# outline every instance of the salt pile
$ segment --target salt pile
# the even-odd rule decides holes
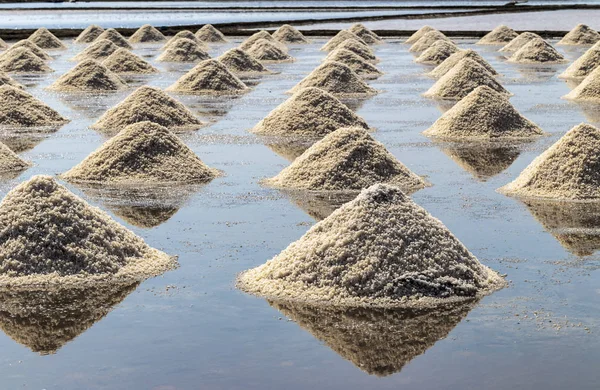
[[[504,25],[500,25],[487,34],[478,41],[477,44],[486,45],[504,45],[508,43],[518,36],[519,34],[512,29]]]
[[[0,71],[0,86],[7,85],[17,88],[21,89],[25,88],[20,84],[14,80],[8,75]]]
[[[28,168],[32,165],[22,159],[6,145],[0,142],[0,176],[8,172],[19,172]]]
[[[325,51],[331,51],[335,49],[342,43],[347,40],[352,39],[362,44],[367,47],[368,47],[365,41],[364,41],[359,37],[355,34],[346,30],[341,30],[323,46],[320,50]]]
[[[219,43],[224,43],[228,41],[220,31],[210,24],[206,24],[196,32],[195,36],[202,42]]]
[[[505,281],[496,273],[480,263],[445,226],[394,186],[377,184],[365,190],[355,199],[335,211],[328,217],[315,225],[302,237],[265,264],[245,272],[238,278],[238,287],[250,293],[276,299],[340,306],[406,307],[423,307],[448,302],[467,300],[490,293],[505,286]]]
[[[532,39],[541,38],[540,36],[534,33],[528,32],[524,32],[519,35],[504,46],[498,51],[512,52],[516,52],[525,45]]]
[[[313,137],[322,137],[342,127],[359,127],[366,130],[370,128],[365,121],[332,95],[318,88],[305,88],[298,91],[287,100],[272,111],[251,130],[254,133],[268,135]]]
[[[486,86],[480,86],[475,89],[444,114],[429,128],[422,133],[426,135],[447,139],[466,140],[493,139],[519,139],[536,137],[543,134],[542,130],[536,125],[521,115],[512,105],[506,95],[495,91]]]
[[[368,85],[351,69],[347,66],[338,62],[330,61],[326,61],[314,70],[307,76],[292,88],[289,92],[293,93],[308,87],[316,87],[324,90],[338,97],[352,96],[354,97],[375,95],[379,92]]]
[[[6,42],[0,38],[0,50],[6,50],[4,49],[8,48],[8,44],[6,44]]]
[[[42,27],[35,31],[28,39],[42,49],[62,49],[60,50],[66,49],[66,46],[53,34],[47,29]]]
[[[256,41],[252,46],[245,50],[247,53],[257,60],[266,63],[274,63],[293,62],[294,58],[281,49],[276,45],[269,41],[262,39]]]
[[[484,68],[490,73],[494,76],[498,74],[492,66],[482,57],[475,51],[471,49],[467,49],[465,50],[461,50],[452,55],[445,60],[430,72],[429,71],[428,75],[435,78],[439,78],[445,75],[449,71],[455,67],[462,59],[467,58],[472,60],[476,62]]]
[[[194,94],[229,95],[235,95],[247,92],[249,89],[240,79],[229,71],[226,66],[215,60],[206,60],[201,62],[177,80],[174,84],[167,88],[167,90],[176,92]]]
[[[441,63],[453,54],[461,50],[453,43],[448,41],[443,40],[439,40],[432,45],[418,56],[415,60],[415,62],[425,64],[439,65]]]
[[[84,50],[75,56],[72,60],[79,61],[87,59],[91,59],[101,61],[107,58],[112,54],[120,48],[110,40],[104,39],[100,39],[95,41],[89,46]]]
[[[147,62],[127,49],[119,48],[119,49],[103,61],[102,64],[114,73],[123,74],[150,74],[159,72],[157,69]]]
[[[199,40],[191,31],[184,30],[179,32],[168,40],[167,43],[163,46],[161,50],[166,50],[179,39],[188,39],[194,42],[200,47],[204,50],[206,48],[205,43]]]
[[[261,30],[248,38],[240,44],[239,49],[246,51],[251,47],[257,42],[262,39],[264,39],[271,42],[278,47],[283,51],[287,52],[287,47],[282,43],[274,39],[267,31]]]
[[[290,165],[273,178],[268,179],[263,182],[273,187],[316,191],[337,191],[360,190],[378,183],[386,183],[395,185],[405,191],[412,192],[426,187],[427,183],[411,171],[386,150],[384,145],[372,138],[364,128],[341,128],[332,132],[313,145]]]
[[[512,182],[499,189],[501,193],[513,196],[522,197],[545,198],[557,200],[592,200],[596,201],[600,199],[599,185],[600,181],[600,172],[597,168],[598,162],[598,151],[600,147],[600,129],[588,124],[580,124],[570,130],[554,144],[539,156]]]
[[[277,29],[272,35],[274,39],[284,44],[305,44],[310,42],[301,32],[292,26],[285,24]]]
[[[163,126],[145,120],[128,126],[93,152],[80,163],[60,177],[73,182],[112,184],[116,185],[163,184],[206,183],[219,175],[218,171],[207,166],[173,133]]]
[[[194,130],[202,127],[202,122],[195,117],[184,105],[171,97],[159,88],[146,86],[142,86],[132,93],[123,101],[114,107],[106,111],[100,118],[91,128],[102,130],[119,131],[132,124],[145,121],[150,121],[175,131],[186,130]]]
[[[589,74],[578,86],[569,93],[562,98],[576,101],[581,101],[595,103],[600,103],[600,67],[596,67],[596,69]]]
[[[80,33],[78,37],[75,39],[74,43],[80,43],[82,44],[87,43],[91,43],[97,39],[104,31],[104,29],[97,25],[90,25]]]
[[[117,30],[111,28],[106,30],[98,36],[97,40],[105,39],[110,41],[119,47],[125,48],[130,50],[134,48],[130,45],[127,41]]]
[[[379,44],[383,43],[383,40],[376,34],[372,31],[361,24],[357,23],[352,26],[349,30],[360,38],[366,43],[370,45]]]
[[[140,27],[128,40],[131,43],[152,43],[161,42],[166,40],[165,36],[157,29],[151,25],[147,24]]]
[[[377,63],[379,60],[374,54],[372,50],[367,46],[353,39],[349,39],[337,45],[338,46],[333,50],[347,50],[352,52],[359,56],[369,63]]]
[[[166,62],[196,62],[210,59],[209,54],[200,47],[197,42],[191,40],[186,38],[179,38],[170,42],[169,45],[157,59],[157,61]]]
[[[556,45],[592,45],[599,41],[600,41],[600,34],[588,26],[584,24],[579,24],[574,28],[561,39]]]
[[[379,76],[383,74],[378,68],[371,64],[367,62],[362,58],[356,54],[348,50],[342,48],[338,48],[331,52],[326,56],[325,61],[333,61],[341,63],[350,67],[353,71],[359,75],[366,77],[375,77]]]
[[[570,79],[582,79],[588,76],[600,63],[600,41],[593,46],[589,49],[568,67],[563,73],[558,76],[559,78]]]
[[[416,42],[409,48],[409,52],[422,52],[426,50],[432,46],[436,42],[440,40],[451,42],[449,38],[448,38],[442,33],[438,31],[432,31],[425,34]]]
[[[53,58],[48,54],[34,43],[28,40],[20,40],[14,44],[4,53],[0,56],[5,56],[13,50],[20,48],[25,48],[29,50],[41,59],[45,61],[51,60]]]
[[[116,91],[128,88],[126,82],[99,62],[89,59],[81,62],[54,82],[48,89],[66,92],[89,92]]]
[[[234,48],[227,51],[217,58],[218,61],[222,63],[233,73],[239,75],[245,75],[265,73],[273,73],[262,65],[262,64],[247,53],[237,48]]]
[[[463,58],[461,61],[437,81],[423,96],[435,98],[457,100],[461,99],[467,95],[477,87],[485,85],[496,91],[506,95],[511,95],[508,91],[494,79],[493,75],[476,62],[468,58]]]
[[[424,35],[429,32],[434,31],[439,31],[427,25],[418,30],[405,41],[404,43],[408,44],[412,44],[416,42]]]
[[[60,125],[69,122],[57,112],[46,105],[42,102],[23,90],[7,85],[0,86],[0,99],[3,103],[0,107],[0,126],[13,128],[26,127],[46,127]]]
[[[45,62],[28,49],[24,47],[21,47],[16,49],[7,51],[0,58],[0,71],[11,73],[23,73],[27,74],[40,73],[50,73],[55,71],[45,64]]]
[[[508,59],[508,62],[519,63],[543,63],[547,64],[556,63],[562,63],[567,62],[561,54],[556,51],[553,47],[541,38],[536,38],[531,40]]]

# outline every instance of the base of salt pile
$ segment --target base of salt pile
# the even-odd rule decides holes
[[[579,85],[566,95],[562,97],[564,99],[582,102],[596,103],[600,103],[600,67],[596,67],[588,76],[584,78]]]
[[[61,126],[70,121],[63,117],[56,111],[25,91],[8,85],[4,85],[0,87],[0,101],[4,102],[0,107],[0,127],[15,129],[27,127],[45,128]]]

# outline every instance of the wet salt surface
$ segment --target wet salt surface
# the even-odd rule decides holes
[[[272,150],[286,150],[279,140],[258,138],[246,131],[289,96],[283,94],[319,64],[326,53],[318,51],[324,40],[290,50],[297,63],[269,66],[282,74],[252,79],[253,91],[237,99],[181,97],[182,101],[212,125],[181,137],[206,163],[226,173],[205,186],[180,193],[166,189],[161,196],[145,198],[149,207],[140,207],[137,192],[114,206],[114,194],[65,185],[145,238],[150,245],[178,256],[181,268],[143,283],[103,318],[52,355],[40,356],[2,333],[0,337],[0,388],[91,389],[264,389],[273,388],[402,389],[530,389],[597,388],[597,359],[600,354],[598,311],[600,307],[598,291],[600,257],[596,254],[580,258],[572,253],[593,253],[600,245],[596,220],[591,216],[580,223],[586,229],[579,237],[572,234],[579,221],[571,215],[537,212],[538,222],[522,202],[497,194],[494,190],[513,179],[529,162],[573,126],[585,120],[600,121],[600,112],[559,99],[571,89],[556,77],[567,65],[533,67],[508,64],[491,47],[473,46],[474,40],[458,40],[459,46],[476,48],[502,75],[502,84],[516,95],[510,100],[522,113],[550,134],[534,142],[517,146],[438,144],[419,134],[439,117],[446,104],[420,97],[434,82],[422,74],[430,68],[414,63],[413,57],[397,39],[375,48],[385,75],[369,84],[384,92],[370,99],[348,102],[377,130],[373,135],[414,172],[426,176],[433,186],[413,194],[415,201],[441,220],[485,264],[506,275],[512,286],[483,299],[477,306],[461,308],[456,315],[433,320],[430,314],[407,316],[376,312],[329,313],[320,317],[314,310],[279,306],[297,324],[263,300],[235,290],[234,281],[237,273],[265,262],[303,234],[315,222],[307,212],[317,215],[312,208],[305,211],[283,192],[259,186],[258,180],[276,175],[289,162]],[[49,65],[58,71],[50,76],[18,78],[35,95],[73,121],[20,155],[36,164],[16,179],[0,182],[1,195],[35,174],[56,174],[66,171],[98,147],[107,137],[88,128],[107,108],[122,100],[129,92],[93,97],[59,94],[42,89],[75,64],[66,60],[83,48],[72,46]],[[157,47],[148,46],[135,50],[163,72],[138,81],[165,88],[192,66],[156,63]],[[345,315],[369,326],[372,332],[338,331],[322,320],[340,318],[339,328],[346,329]],[[583,49],[558,48],[572,62]],[[428,325],[445,329],[441,334],[417,332]],[[7,317],[0,310],[0,327],[10,334]],[[543,226],[568,228],[554,232],[568,250]],[[234,45],[213,46],[213,57]],[[323,337],[321,342],[298,324]],[[400,330],[390,336],[388,323]],[[370,358],[389,365],[372,366]]]

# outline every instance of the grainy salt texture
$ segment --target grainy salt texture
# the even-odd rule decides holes
[[[165,36],[157,29],[151,25],[147,24],[140,27],[128,40],[131,43],[151,43],[162,42],[166,40]]]
[[[341,30],[323,46],[320,50],[325,51],[331,51],[337,48],[337,46],[347,40],[352,39],[362,44],[366,47],[368,47],[367,43],[355,34],[349,31],[345,30]]]
[[[179,38],[168,43],[168,46],[157,59],[157,61],[166,62],[196,62],[210,59],[210,55],[195,41],[185,38]]]
[[[228,70],[226,66],[215,60],[206,60],[201,62],[181,77],[172,85],[165,90],[189,94],[228,95],[235,95],[248,92],[249,88],[236,76]]]
[[[202,42],[215,43],[225,43],[229,41],[225,37],[220,31],[210,24],[206,24],[196,32],[195,36]]]
[[[534,33],[529,32],[525,32],[520,34],[499,50],[499,51],[504,52],[516,52],[525,45],[532,39],[541,38],[540,36]]]
[[[128,42],[117,30],[111,28],[106,30],[98,36],[97,40],[107,39],[112,42],[117,46],[131,50],[133,48]]]
[[[508,59],[508,62],[517,63],[531,64],[546,63],[544,64],[563,63],[568,61],[547,42],[539,37],[531,40]]]
[[[91,92],[114,91],[122,90],[127,88],[126,82],[117,75],[111,71],[105,66],[95,60],[89,59],[81,62],[64,74],[47,88],[51,90],[67,92]]]
[[[271,42],[278,47],[283,51],[287,52],[287,46],[284,44],[276,40],[266,31],[262,30],[249,37],[243,42],[239,46],[240,49],[246,51],[255,44],[258,40],[264,39]]]
[[[80,33],[78,37],[74,41],[74,43],[83,44],[90,43],[94,41],[104,32],[103,28],[97,25],[90,25]]]
[[[600,41],[590,48],[567,68],[565,71],[558,76],[559,78],[580,80],[588,76],[593,70],[597,68],[600,63]]]
[[[409,48],[409,52],[417,53],[422,52],[426,50],[431,47],[434,43],[440,40],[451,42],[452,41],[442,33],[438,31],[430,31],[422,36],[422,37]]]
[[[47,29],[42,27],[35,31],[32,35],[27,38],[38,46],[43,49],[50,50],[63,50],[67,48],[58,38]]]
[[[418,30],[405,41],[404,43],[408,44],[412,44],[416,42],[424,35],[429,32],[434,31],[439,31],[434,28],[426,25],[422,27]]]
[[[438,65],[452,55],[460,50],[454,43],[447,41],[439,40],[432,45],[418,56],[415,60],[415,62],[425,64]]]
[[[8,85],[0,86],[0,100],[3,104],[0,104],[0,126],[12,128],[29,127],[45,127],[61,125],[66,123],[70,120],[64,118],[57,112],[42,102],[23,90]]]
[[[0,141],[0,176],[8,172],[19,172],[24,170],[30,167],[31,165],[30,163],[23,160],[14,152],[7,146]]]
[[[366,84],[365,81],[347,66],[341,63],[333,61],[326,61],[315,69],[307,76],[292,88],[289,92],[294,93],[304,88],[311,87],[316,87],[324,90],[332,94],[337,97],[353,96],[355,97],[376,95],[378,91]]]
[[[28,49],[24,47],[20,47],[12,50],[9,50],[0,57],[0,71],[11,73],[21,73],[25,74],[44,73],[50,73],[55,72],[45,62]]]
[[[78,61],[89,59],[100,61],[104,60],[120,48],[111,41],[106,39],[100,39],[95,41],[84,50],[75,56],[74,55],[73,60]]]
[[[160,72],[157,69],[140,57],[128,50],[123,48],[120,48],[104,60],[101,64],[105,66],[111,71],[118,74],[151,74]]]
[[[576,88],[563,97],[565,99],[577,101],[596,103],[600,103],[600,67],[596,67]]]
[[[377,77],[383,74],[378,68],[366,61],[355,53],[343,48],[338,48],[328,54],[324,60],[327,61],[335,61],[346,65],[359,75],[366,77]]]
[[[335,211],[328,217],[315,225],[302,237],[266,263],[239,275],[237,286],[246,292],[275,299],[341,306],[403,307],[419,307],[469,299],[490,293],[505,286],[505,281],[496,273],[480,263],[444,225],[415,203],[397,187],[384,184],[377,184],[359,193],[357,198]]]
[[[440,78],[453,68],[464,58],[468,58],[476,62],[483,67],[490,73],[494,76],[498,74],[494,68],[482,57],[475,51],[471,49],[467,49],[465,50],[461,50],[453,54],[445,60],[430,72],[426,75],[436,78]]]
[[[182,38],[188,39],[194,42],[200,47],[204,50],[208,48],[207,47],[206,44],[196,37],[191,31],[185,30],[179,32],[168,40],[162,48],[161,50],[166,50],[173,44],[180,39],[184,39]]]
[[[280,49],[278,45],[276,45],[269,41],[264,39],[260,39],[254,43],[251,47],[247,48],[245,51],[255,59],[264,63],[276,63],[293,62],[294,58],[286,53],[286,52]]]
[[[380,44],[385,43],[379,36],[369,29],[362,24],[358,23],[352,26],[348,31],[349,31],[355,34],[360,38],[366,43],[370,45]]]
[[[379,62],[379,59],[376,57],[371,48],[353,39],[348,39],[338,45],[334,50],[348,50],[354,53],[362,58],[366,61],[373,64]]]
[[[6,42],[0,38],[0,50],[4,50],[8,48],[8,44],[6,44]]]
[[[222,63],[233,73],[239,75],[264,74],[273,73],[258,61],[244,51],[237,48],[234,48],[227,51],[217,58],[218,61]]]
[[[334,96],[323,90],[316,88],[305,88],[298,91],[287,100],[272,111],[251,130],[254,133],[268,135],[314,137],[322,137],[342,127],[358,127],[369,130],[368,124]]]
[[[274,39],[284,44],[305,44],[310,42],[301,32],[292,26],[285,24],[277,29],[272,35]]]
[[[17,88],[22,89],[25,87],[14,80],[8,75],[5,73],[0,71],[0,86],[7,85]]]
[[[51,60],[53,58],[42,49],[34,43],[28,40],[20,40],[14,44],[5,52],[0,55],[0,58],[6,55],[12,50],[19,48],[25,48],[29,50],[41,59],[45,61]]]
[[[588,26],[584,24],[579,24],[574,28],[561,39],[556,45],[592,45],[599,41],[600,41],[600,34],[596,31]]]
[[[518,36],[519,34],[511,28],[504,25],[500,25],[487,34],[478,41],[477,44],[486,45],[504,45],[508,43]]]

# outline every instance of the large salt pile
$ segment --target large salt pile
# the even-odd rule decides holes
[[[559,78],[570,79],[583,79],[589,75],[593,70],[597,68],[600,63],[600,41],[590,48],[567,68],[563,73],[558,76]]]
[[[120,48],[111,41],[106,39],[100,39],[95,41],[83,51],[73,57],[73,60],[78,61],[87,59],[91,59],[101,61],[107,58],[112,54]]]
[[[3,103],[0,107],[0,126],[13,128],[28,127],[46,127],[62,125],[69,121],[63,117],[57,112],[42,102],[23,90],[7,85],[0,86],[0,99]]]
[[[475,51],[471,49],[467,49],[465,50],[461,50],[453,54],[445,60],[430,72],[429,71],[428,75],[435,78],[439,78],[445,75],[449,71],[455,67],[463,58],[468,58],[476,62],[484,68],[490,73],[494,76],[498,74],[494,68],[482,57]]]
[[[17,88],[22,89],[25,87],[14,80],[8,75],[3,72],[0,71],[0,86],[7,85]]]
[[[49,55],[42,49],[34,43],[28,40],[20,40],[14,44],[5,52],[0,55],[0,58],[5,56],[13,50],[20,48],[25,48],[29,50],[41,59],[45,61],[51,60],[53,58]]]
[[[369,45],[380,44],[384,42],[379,36],[372,31],[361,24],[355,24],[348,30],[356,35]]]
[[[218,61],[222,63],[234,74],[241,75],[272,73],[272,72],[262,65],[262,64],[247,53],[237,48],[234,48],[227,51],[217,58]]]
[[[219,175],[218,171],[207,166],[173,133],[166,128],[153,122],[146,121],[133,124],[128,126],[93,152],[80,163],[65,173],[61,177],[69,181],[75,182],[132,185],[146,184],[205,183]]]
[[[166,40],[165,36],[157,29],[151,25],[147,24],[140,27],[133,35],[129,37],[128,41],[131,43],[153,43],[162,42]]]
[[[424,188],[427,184],[424,180],[412,172],[392,155],[383,145],[372,138],[364,128],[341,128],[329,134],[313,145],[290,165],[273,178],[268,179],[263,182],[273,187],[316,191],[337,191],[360,190],[378,183],[386,183],[396,185],[404,191],[411,192]]]
[[[168,46],[157,59],[157,61],[166,62],[196,62],[210,59],[210,55],[195,41],[185,38],[179,38],[168,43]]]
[[[516,139],[531,138],[543,134],[542,130],[536,125],[521,115],[512,105],[506,95],[495,91],[486,86],[480,86],[475,89],[439,118],[431,127],[424,131],[425,135],[447,139],[464,140]]]
[[[195,36],[202,42],[215,43],[224,43],[228,41],[220,31],[210,24],[206,24],[196,32]]]
[[[426,50],[431,47],[434,43],[440,40],[451,42],[449,38],[448,38],[442,33],[438,31],[430,31],[422,36],[422,37],[409,48],[409,52],[417,53],[422,52]]]
[[[278,47],[283,51],[287,52],[287,48],[286,45],[276,40],[267,31],[261,30],[248,38],[243,42],[239,45],[239,49],[246,51],[251,47],[257,42],[262,39],[264,39],[271,42]]]
[[[496,91],[506,95],[511,95],[508,91],[493,78],[495,77],[483,67],[476,62],[468,58],[463,58],[461,61],[437,81],[423,96],[435,98],[457,100],[461,99],[467,95],[477,87],[485,85]]]
[[[520,34],[500,49],[498,51],[512,52],[516,52],[525,45],[532,39],[541,38],[540,36],[534,33],[529,32],[525,32]]]
[[[338,48],[331,52],[326,56],[325,61],[335,61],[346,65],[359,75],[366,77],[376,77],[384,74],[378,68],[366,61],[355,53],[343,48]]]
[[[261,40],[256,41],[253,45],[245,50],[247,53],[257,60],[266,63],[274,63],[293,62],[294,58],[286,53],[286,52],[280,49],[278,45],[276,45],[269,41],[264,39],[259,39]]]
[[[600,34],[596,31],[588,26],[584,24],[579,24],[574,28],[561,39],[556,45],[592,45],[599,41],[600,41]]]
[[[59,49],[61,50],[66,49],[66,46],[53,34],[47,29],[42,27],[35,31],[32,35],[27,38],[38,46],[43,49],[51,49],[49,50]]]
[[[270,298],[340,306],[419,307],[475,298],[490,293],[505,286],[505,281],[496,273],[480,263],[444,225],[415,203],[397,187],[384,184],[376,184],[314,226],[302,237],[265,264],[245,272],[238,279],[238,287],[245,291]]]
[[[119,131],[132,124],[145,121],[150,121],[168,128],[173,131],[190,130],[194,130],[202,127],[202,122],[195,117],[184,105],[171,97],[159,88],[146,86],[142,86],[132,93],[123,101],[114,107],[105,112],[96,123],[90,127],[94,129],[114,131]]]
[[[111,28],[106,30],[98,36],[97,40],[105,39],[113,42],[116,46],[124,48],[131,50],[132,46],[128,42],[117,30]]]
[[[434,31],[439,31],[427,25],[422,27],[409,37],[404,43],[408,44],[412,44],[416,42],[424,35],[429,32]]]
[[[194,94],[227,95],[235,95],[247,92],[249,89],[240,79],[229,71],[225,65],[215,60],[206,60],[201,62],[177,80],[174,84],[167,88],[167,90],[176,92]]]
[[[352,39],[362,44],[368,48],[368,44],[355,34],[346,30],[341,30],[323,46],[320,50],[325,51],[331,51],[335,49],[342,43],[347,40]]]
[[[352,52],[359,56],[369,63],[377,63],[379,60],[375,55],[371,49],[367,46],[353,39],[348,39],[341,43],[332,51],[337,50],[347,50]]]
[[[7,51],[0,58],[0,71],[11,73],[22,73],[26,74],[31,73],[50,73],[55,71],[45,64],[45,62],[28,49],[24,47],[21,47],[16,49]]]
[[[200,47],[203,49],[207,49],[205,43],[198,39],[192,32],[187,30],[184,30],[179,32],[168,40],[165,44],[161,49],[162,50],[167,50],[173,44],[180,39],[188,39],[194,42]]]
[[[519,34],[512,29],[504,25],[500,25],[487,34],[478,41],[477,44],[486,45],[504,45],[508,43],[518,36]]]
[[[415,60],[415,62],[425,64],[438,65],[440,64],[449,57],[460,50],[454,43],[447,41],[443,40],[439,40],[432,45],[418,56]]]
[[[32,165],[22,159],[6,145],[0,142],[0,177],[9,172],[19,172],[28,168]]]
[[[127,88],[126,82],[102,64],[94,60],[89,59],[81,62],[54,82],[48,89],[66,92],[91,92],[114,91],[122,90]]]
[[[326,61],[314,70],[307,76],[292,88],[289,92],[293,93],[308,87],[316,87],[324,90],[336,96],[340,97],[351,96],[355,97],[375,95],[378,91],[366,84],[352,69],[345,65],[338,62],[330,61]]]
[[[305,44],[310,42],[301,32],[292,26],[285,24],[277,29],[272,35],[274,39],[284,44]]]
[[[140,57],[128,50],[120,47],[118,50],[104,60],[102,64],[111,71],[118,74],[150,74],[159,72],[157,69]]]
[[[272,111],[254,127],[251,131],[258,134],[286,136],[322,137],[342,127],[359,127],[366,130],[370,128],[365,121],[332,95],[327,92],[317,88],[305,88],[298,91],[287,100]]]
[[[90,43],[94,41],[104,32],[103,28],[97,25],[90,25],[80,33],[78,37],[75,39],[74,43],[79,43],[83,44]]]
[[[499,189],[502,193],[513,196],[522,197],[545,198],[557,200],[600,200],[600,172],[597,168],[598,164],[598,151],[600,147],[600,129],[588,124],[580,124],[570,130],[554,144],[539,156],[512,182]]]
[[[589,74],[578,86],[569,93],[563,97],[564,99],[596,103],[600,103],[600,67],[596,67],[596,69]]]
[[[563,56],[558,52],[551,45],[541,38],[536,38],[531,40],[508,59],[508,62],[529,64],[527,63],[543,63],[547,64],[567,62]]]

